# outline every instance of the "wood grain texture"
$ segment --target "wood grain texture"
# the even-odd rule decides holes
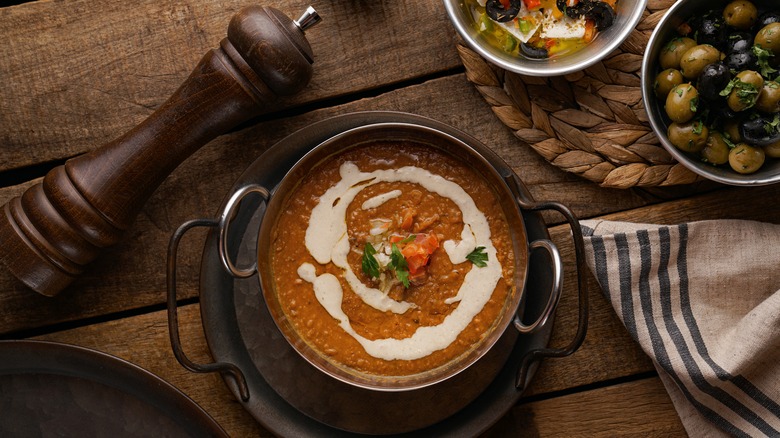
[[[484,435],[485,438],[494,438],[511,436],[538,437],[677,437],[686,436],[686,432],[659,377],[601,388],[529,403],[521,403],[513,409]]]
[[[168,1],[77,0],[64,2],[32,2],[9,8],[0,8],[0,33],[4,38],[0,54],[0,141],[4,147],[0,171],[71,157],[95,148],[121,135],[150,115],[181,84],[204,53],[217,46],[224,35],[230,17],[242,7],[255,3],[243,0],[178,0]],[[314,4],[324,21],[306,33],[315,54],[314,77],[305,94],[291,98],[286,106],[295,106],[362,91],[459,67],[460,63],[454,49],[455,34],[440,5],[433,7],[424,2],[408,0],[388,2],[322,2]],[[296,0],[261,2],[296,17],[312,2]]]
[[[5,205],[5,215],[0,216],[0,239],[6,243],[0,247],[0,262],[30,288],[46,296],[54,296],[84,272],[84,267],[100,255],[101,251],[120,240],[148,198],[171,172],[195,151],[213,139],[260,115],[273,111],[280,97],[293,95],[305,87],[312,76],[312,52],[302,30],[293,20],[274,8],[254,6],[243,8],[232,17],[219,47],[208,51],[173,95],[146,119],[121,137],[87,153],[71,159],[48,172],[42,183]]]

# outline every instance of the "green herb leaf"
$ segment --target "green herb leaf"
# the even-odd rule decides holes
[[[362,269],[365,274],[372,278],[378,278],[380,274],[379,268],[379,264],[375,256],[376,252],[375,248],[371,244],[367,242],[365,246],[363,255],[362,260]]]
[[[720,96],[725,97],[729,95],[735,86],[738,81],[738,79],[737,78],[733,78],[727,85],[719,94]]]
[[[698,135],[702,133],[703,131],[704,124],[700,121],[696,121],[692,124],[693,132],[694,134]]]
[[[411,234],[399,242],[397,243],[404,244],[408,243],[416,239],[416,234]]]
[[[698,103],[698,97],[691,99],[689,103],[690,110],[694,113],[697,111]]]
[[[753,84],[741,81],[738,77],[734,77],[729,83],[725,89],[719,93],[722,96],[729,96],[731,92],[734,92],[739,99],[739,101],[745,104],[749,107],[753,106],[758,97],[760,90]]]
[[[722,137],[729,149],[732,149],[737,146],[736,145],[731,139],[728,133],[723,133]]]
[[[470,261],[479,268],[487,266],[488,255],[485,252],[485,246],[478,246],[470,253],[465,258]]]
[[[769,75],[778,71],[771,67],[769,63],[769,59],[775,55],[768,50],[764,49],[759,45],[754,45],[752,48],[753,53],[757,56],[757,64],[759,68],[761,75],[765,78],[769,78]]]
[[[408,266],[407,262],[405,258],[399,249],[396,244],[392,244],[391,248],[390,263],[388,266],[395,271],[397,278],[403,283],[404,287],[409,288],[409,277]]]

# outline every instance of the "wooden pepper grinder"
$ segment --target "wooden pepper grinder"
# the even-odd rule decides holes
[[[305,86],[312,76],[313,53],[303,31],[320,21],[318,14],[311,7],[295,22],[279,11],[268,7],[251,6],[241,10],[230,21],[226,38],[222,40],[219,47],[208,52],[187,79],[167,101],[143,122],[121,137],[50,171],[42,182],[5,204],[0,220],[0,259],[15,276],[35,291],[48,296],[54,296],[81,274],[87,264],[94,260],[102,249],[118,242],[151,194],[178,165],[207,142],[243,122],[272,110],[277,97],[294,94]]]

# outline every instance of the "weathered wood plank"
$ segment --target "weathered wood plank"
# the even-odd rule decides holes
[[[241,0],[179,0],[167,1],[78,0],[65,2],[32,2],[0,10],[0,34],[3,38],[0,54],[0,142],[3,146],[0,171],[70,157],[95,148],[117,137],[142,121],[182,83],[203,55],[225,37],[228,21],[240,8],[256,2]],[[315,75],[306,91],[286,102],[284,106],[293,106],[357,92],[454,68],[460,65],[455,49],[455,33],[441,7],[417,1],[369,2],[342,1],[314,4],[325,20],[307,33],[315,55]],[[262,2],[296,18],[311,2],[296,0]]]
[[[152,196],[123,242],[109,250],[90,267],[86,275],[54,299],[39,297],[11,278],[5,269],[0,269],[0,308],[6,309],[10,317],[0,319],[0,333],[32,328],[47,324],[104,314],[164,302],[164,296],[158,292],[165,286],[165,262],[168,240],[177,226],[188,219],[212,216],[235,181],[249,164],[281,138],[309,124],[338,114],[369,110],[390,110],[411,112],[440,120],[468,132],[491,147],[515,169],[537,199],[550,199],[567,203],[581,216],[592,216],[646,205],[650,201],[631,191],[602,189],[583,179],[566,173],[550,165],[531,149],[519,144],[509,130],[501,124],[463,75],[456,75],[401,89],[378,96],[277,121],[265,122],[236,133],[220,137],[203,148],[176,170]],[[184,240],[180,255],[181,297],[195,296],[204,232],[196,230]],[[0,188],[0,204],[21,193],[24,187]],[[428,97],[439,96],[436,101]]]
[[[535,437],[651,437],[686,436],[686,432],[659,378],[655,377],[634,382],[621,384],[530,403],[521,403],[485,434],[485,438],[514,436]]]

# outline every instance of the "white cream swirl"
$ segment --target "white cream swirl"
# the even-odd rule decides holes
[[[333,318],[339,321],[339,326],[356,339],[371,356],[387,360],[412,360],[424,357],[451,344],[481,310],[490,298],[502,274],[502,268],[497,258],[497,252],[492,242],[489,224],[485,216],[477,207],[470,195],[459,185],[419,167],[411,166],[362,173],[353,162],[344,162],[339,169],[341,180],[326,191],[312,211],[305,237],[306,248],[317,262],[324,265],[331,262],[344,271],[344,277],[352,290],[367,304],[380,311],[403,313],[416,305],[403,301],[395,301],[381,291],[364,285],[352,270],[347,260],[349,247],[346,218],[347,208],[361,189],[380,182],[404,182],[415,183],[434,193],[453,201],[461,209],[464,225],[460,241],[444,241],[443,246],[453,264],[465,262],[468,253],[478,246],[484,247],[488,257],[486,266],[481,268],[474,267],[467,274],[456,295],[447,300],[448,304],[459,302],[458,306],[438,325],[418,328],[411,337],[400,339],[391,338],[370,340],[355,332],[341,306],[343,291],[337,278],[331,274],[316,275],[316,269],[312,264],[304,263],[298,269],[299,277],[313,284],[317,299]],[[368,207],[377,206],[398,195],[395,191],[367,200]]]

